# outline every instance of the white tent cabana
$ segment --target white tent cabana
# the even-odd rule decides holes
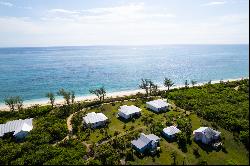
[[[141,109],[133,105],[129,106],[125,105],[121,106],[120,106],[118,114],[119,116],[125,119],[127,119],[131,118],[136,115],[140,115]]]
[[[92,113],[88,113],[84,118],[83,116],[83,123],[85,123],[87,125],[91,125],[91,127],[96,128],[96,127],[104,125],[107,121],[108,119],[103,113],[99,113],[91,112]]]
[[[33,128],[32,122],[33,118],[29,118],[31,119],[26,119],[22,120],[22,119],[11,121],[8,122],[4,124],[0,124],[0,137],[4,136],[4,134],[12,132],[14,132],[13,134],[16,138],[21,139],[25,137],[28,133],[28,132],[32,130]]]
[[[157,147],[159,144],[160,138],[157,136],[153,134],[145,135],[147,134],[141,133],[139,138],[135,140],[131,141],[132,144],[135,149],[141,153],[143,153],[147,150],[151,151],[155,151]]]
[[[200,141],[205,144],[208,144],[215,140],[218,140],[220,136],[221,132],[211,129],[213,128],[207,127],[202,127],[198,128],[199,129],[193,131],[194,138],[196,141]]]
[[[146,103],[146,107],[150,109],[155,112],[157,112],[166,111],[169,107],[169,103],[168,103],[165,101],[161,99],[157,99],[159,100],[155,100],[147,102]]]
[[[171,139],[175,137],[177,133],[182,132],[175,126],[170,126],[168,127],[163,129],[163,133],[166,137]]]

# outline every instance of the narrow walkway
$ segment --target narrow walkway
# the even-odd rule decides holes
[[[71,114],[67,119],[67,126],[69,133],[72,132],[73,128],[72,127],[71,121],[73,116],[75,113]]]
[[[60,143],[64,141],[69,139],[69,135],[68,135],[61,140],[53,144],[52,146],[55,146]]]
[[[238,91],[240,86],[236,86],[234,89],[237,91]]]
[[[93,144],[87,144],[84,140],[82,143],[86,146],[87,152],[90,152],[90,146]]]
[[[75,114],[86,110],[87,109],[89,108],[87,107],[88,108],[83,108],[82,110],[72,113],[67,119],[67,126],[69,133],[73,134],[72,133],[73,129],[71,121],[73,117]]]
[[[126,134],[133,132],[137,130],[146,128],[146,126],[142,126],[144,127],[140,127],[133,130],[121,133],[119,135],[111,137],[111,138],[100,143],[101,144],[96,143],[96,146],[98,146],[109,142],[116,138],[120,137]]]

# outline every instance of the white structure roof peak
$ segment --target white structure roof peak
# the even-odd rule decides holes
[[[143,133],[141,133],[139,138],[136,140],[131,141],[131,143],[135,146],[140,149],[146,146],[152,141],[156,142],[160,140],[161,139],[157,136],[153,134],[146,135]]]
[[[122,106],[121,105],[119,111],[124,114],[127,115],[129,115],[140,112],[141,110],[141,109],[133,105],[129,106],[125,105]]]
[[[215,135],[220,135],[221,132],[211,129],[213,128],[207,127],[202,127],[198,128],[198,129],[193,131],[193,135],[194,134],[197,132],[203,133],[207,138],[209,138]]]
[[[181,132],[178,128],[174,126],[169,126],[171,127],[164,128],[163,131],[165,133],[168,135],[173,135],[178,133]]]
[[[160,108],[170,106],[168,105],[170,104],[165,101],[161,99],[157,99],[159,100],[155,100],[147,102],[146,103],[150,105],[151,105],[156,108]]]
[[[90,113],[89,113],[84,117],[83,118],[86,123],[96,123],[102,121],[106,121],[108,118],[102,113],[98,113],[92,112]]]
[[[27,131],[27,132],[32,130],[33,128],[32,122],[33,118],[29,118],[31,119],[26,119],[22,120],[22,119],[10,121],[4,124],[0,124],[0,137],[2,137],[5,133],[14,132],[14,135],[21,131]]]

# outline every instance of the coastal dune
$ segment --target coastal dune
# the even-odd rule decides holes
[[[145,93],[145,90],[142,89],[139,89],[135,90],[121,91],[117,92],[107,93],[106,97],[110,98],[115,97],[121,97],[125,96],[134,95],[138,93]],[[23,103],[23,107],[25,108],[33,106],[38,104],[39,105],[49,105],[49,101],[47,100],[34,100],[32,101],[24,101]],[[77,102],[82,101],[89,101],[98,100],[96,96],[94,95],[90,95],[86,96],[80,96],[75,98],[76,103]],[[227,82],[228,80],[229,82],[234,81],[245,79],[249,79],[249,77],[241,77],[243,78],[231,79],[227,79],[221,81]],[[3,111],[9,111],[9,107],[3,104],[1,105],[0,106],[0,110]],[[59,105],[65,103],[64,99],[56,99],[55,104]],[[186,85],[176,85],[170,88],[171,89],[176,89],[184,87]],[[213,84],[218,83],[220,83],[221,80],[214,80],[210,82]],[[207,83],[208,82],[204,82],[202,83],[198,83],[194,86],[201,86]],[[162,90],[167,90],[167,88],[163,86],[161,86],[157,89]],[[190,86],[192,86],[191,84]]]

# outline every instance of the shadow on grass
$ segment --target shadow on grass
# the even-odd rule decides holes
[[[144,159],[146,157],[154,157],[152,158],[156,157],[159,158],[160,157],[160,153],[162,152],[157,151],[156,153],[152,154],[148,151],[147,150],[143,153],[141,153],[137,151],[136,150],[134,154],[140,159]]]
[[[216,150],[216,151],[220,151],[221,148],[222,152],[227,153],[228,153],[228,152],[224,146],[222,146],[222,147]]]
[[[184,146],[178,145],[178,147],[182,152],[187,153],[187,146]]]
[[[127,123],[131,121],[132,119],[133,118],[126,119],[119,116],[120,117],[117,117],[118,120],[124,123]]]
[[[206,153],[212,152],[214,150],[211,145],[203,144],[202,142],[198,141],[194,141],[202,150],[206,151]]]
[[[152,110],[148,108],[146,108],[146,110],[152,113],[159,115],[169,112],[171,110],[168,109],[164,111],[162,110],[158,112]]]
[[[168,143],[172,143],[177,141],[177,138],[176,137],[170,138],[169,138],[163,134],[161,133],[162,138],[164,138]]]
[[[134,115],[134,116],[128,119],[123,118],[119,116],[118,115],[117,119],[124,123],[133,122],[138,119],[139,119],[141,115]]]

